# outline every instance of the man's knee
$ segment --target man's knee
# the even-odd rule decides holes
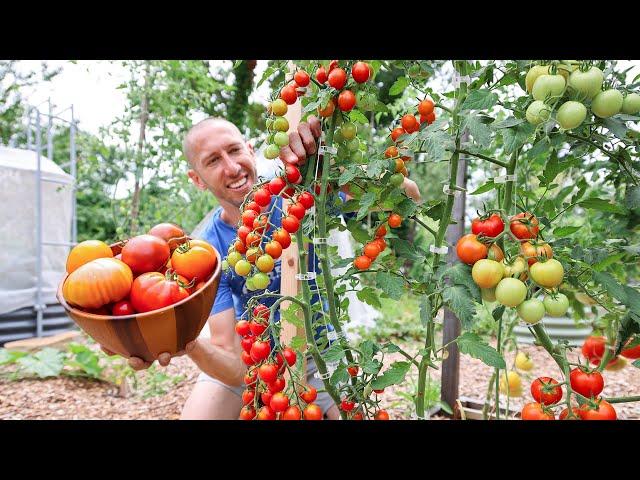
[[[241,407],[241,399],[237,395],[220,384],[205,381],[201,381],[196,383],[191,394],[185,403],[181,415],[181,420],[230,420],[238,418]]]

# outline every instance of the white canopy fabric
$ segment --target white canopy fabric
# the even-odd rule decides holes
[[[37,199],[36,195],[37,155],[34,151],[0,146],[0,314],[35,305],[37,278]],[[72,215],[73,178],[51,160],[41,154],[41,173],[43,179],[51,179],[62,183],[42,182],[42,240],[46,242],[70,242]],[[42,246],[43,303],[56,303],[55,292],[65,272],[65,261],[70,248],[57,246]]]

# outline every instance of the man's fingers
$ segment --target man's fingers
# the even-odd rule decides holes
[[[158,359],[159,364],[164,367],[168,366],[171,360],[171,354],[167,352],[164,352],[159,354]]]
[[[286,147],[281,147],[279,155],[280,159],[285,163],[294,164],[298,164],[299,160],[298,156],[293,152],[289,145],[285,146]]]
[[[103,346],[101,346],[101,349],[105,354],[109,356],[113,356],[117,354],[116,353],[110,350]]]
[[[312,115],[310,115],[307,119],[307,123],[308,123],[312,133],[315,138],[319,138],[320,137],[322,132],[320,120],[316,117]]]
[[[316,149],[316,143],[310,127],[308,123],[304,122],[298,125],[298,131],[300,135],[302,143],[305,149],[307,155],[311,155],[315,153]]]
[[[129,365],[135,370],[140,370],[150,368],[148,367],[152,364],[150,362],[146,362],[140,358],[138,357],[130,357],[128,361]]]
[[[289,147],[294,154],[295,154],[297,158],[297,162],[305,162],[307,154],[299,133],[297,132],[291,132],[289,135]]]

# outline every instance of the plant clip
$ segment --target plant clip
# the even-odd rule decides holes
[[[493,177],[493,182],[496,183],[505,183],[508,181],[515,182],[516,180],[516,176],[517,175],[514,174],[510,175],[502,175],[497,177]]]
[[[337,148],[332,146],[323,145],[318,148],[318,154],[323,154],[327,153],[331,155],[336,155],[337,153]]]
[[[453,84],[455,88],[459,87],[462,83],[464,83],[468,85],[471,83],[471,77],[467,75],[463,76],[460,76],[458,72],[455,72],[454,75],[453,80]]]
[[[443,255],[448,253],[448,248],[447,246],[437,247],[434,245],[430,245],[429,250],[432,253],[437,254],[441,254]]]
[[[320,245],[321,244],[326,244],[327,242],[327,238],[323,237],[314,237],[313,239],[313,243],[316,244]]]
[[[444,184],[443,187],[443,193],[445,193],[447,195],[451,195],[455,197],[457,197],[460,195],[461,191],[456,189],[451,190],[448,184]]]
[[[328,379],[331,377],[331,373],[329,372],[322,374],[322,373],[318,371],[314,373],[314,377],[319,379],[324,380]]]
[[[327,332],[327,339],[330,341],[334,341],[338,339],[338,336],[336,331],[334,330]]]
[[[316,272],[308,272],[304,274],[298,272],[295,276],[296,280],[306,280],[304,281],[312,280],[316,279]]]

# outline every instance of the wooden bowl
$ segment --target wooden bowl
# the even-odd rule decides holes
[[[218,288],[221,275],[221,258],[216,249],[217,259],[215,270],[205,286],[187,298],[175,304],[153,311],[124,316],[112,316],[91,314],[70,306],[63,297],[62,290],[68,274],[64,278],[60,284],[57,293],[57,298],[72,320],[85,332],[102,346],[126,358],[133,356],[141,358],[149,362],[155,361],[160,353],[167,352],[174,354],[185,349],[186,344],[196,339],[208,320]],[[114,256],[119,254],[124,244],[122,242],[111,245]]]

